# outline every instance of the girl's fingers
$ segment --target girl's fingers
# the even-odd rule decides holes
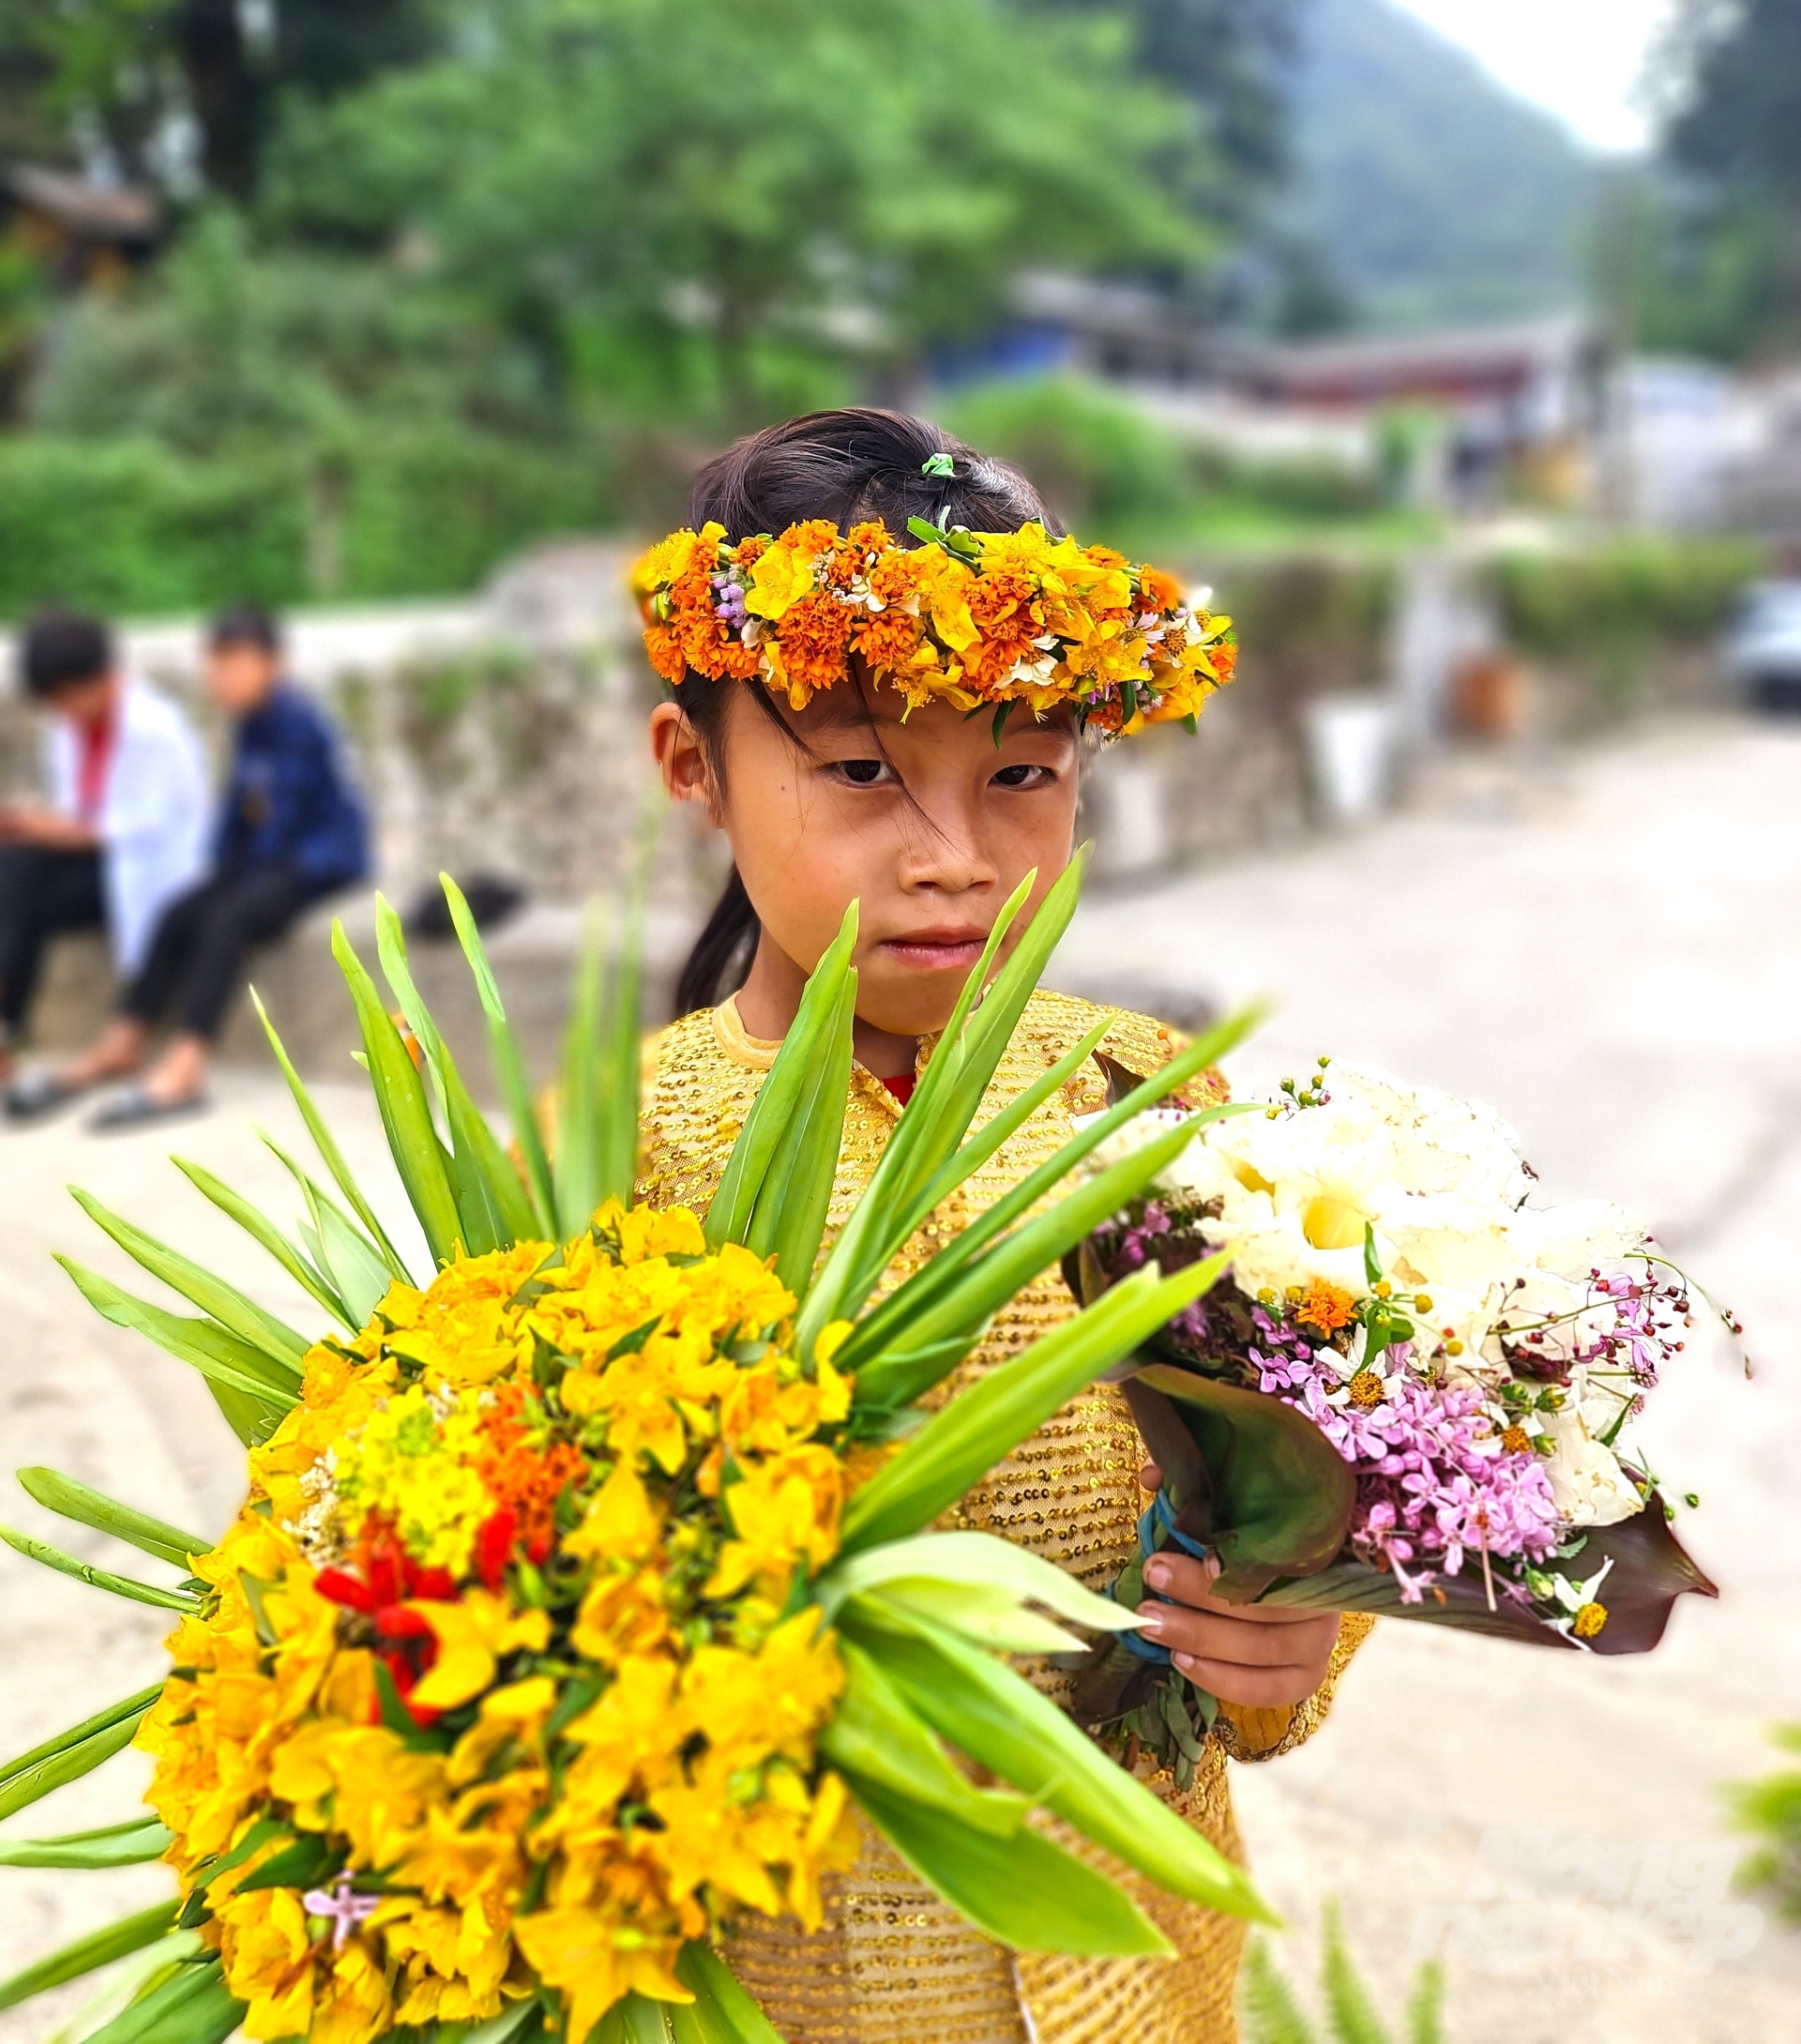
[[[1316,1616],[1310,1620],[1312,1630],[1298,1635],[1291,1628],[1258,1628],[1231,1617],[1177,1606],[1149,1604],[1140,1607],[1143,1636],[1176,1652],[1252,1667],[1324,1664],[1337,1637],[1337,1617],[1328,1617],[1323,1628]]]
[[[1145,1585],[1183,1605],[1205,1610],[1252,1625],[1281,1628],[1329,1622],[1336,1631],[1336,1614],[1250,1605],[1239,1605],[1214,1598],[1210,1589],[1219,1571],[1218,1563],[1211,1559],[1203,1562],[1183,1555],[1165,1552],[1153,1557],[1144,1567]]]
[[[1174,1665],[1200,1688],[1227,1702],[1256,1708],[1291,1706],[1306,1702],[1318,1688],[1323,1675],[1312,1668],[1289,1665],[1251,1670],[1235,1663],[1177,1654]]]

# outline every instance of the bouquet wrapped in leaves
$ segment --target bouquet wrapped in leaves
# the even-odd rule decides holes
[[[399,1019],[338,931],[376,1103],[430,1262],[419,1269],[395,1245],[270,1031],[325,1173],[287,1158],[305,1214],[292,1235],[198,1166],[181,1168],[314,1299],[334,1328],[315,1339],[88,1198],[86,1211],[132,1258],[198,1310],[172,1313],[70,1264],[87,1299],[201,1371],[249,1453],[248,1501],[216,1546],[41,1468],[21,1474],[38,1502],[169,1566],[167,1585],[95,1568],[20,1534],[11,1544],[53,1568],[178,1614],[168,1676],[0,1768],[0,1817],[13,1814],[133,1741],[156,1757],[148,1810],[80,1836],[0,1841],[0,1862],[76,1869],[166,1859],[175,1893],[0,1987],[0,2005],[129,1958],[87,2044],[218,2044],[240,2025],[253,2038],[725,2043],[776,2037],[729,1968],[733,1919],[750,1910],[820,1921],[822,1880],[855,1851],[856,1811],[982,1930],[1015,1946],[1108,1956],[1167,1953],[1167,1941],[1120,1887],[1033,1825],[1045,1811],[1174,1893],[1245,1916],[1263,1913],[1245,1877],[1000,1658],[1070,1651],[1136,1622],[1055,1567],[989,1536],[928,1530],[1000,1457],[1207,1292],[1220,1259],[1140,1272],[928,1416],[920,1408],[1014,1293],[1140,1197],[1209,1117],[1187,1117],[1090,1176],[1066,1180],[1109,1138],[1221,1052],[1230,1030],[1186,1052],[898,1283],[889,1268],[928,1216],[1090,1056],[1098,1030],[989,1122],[973,1127],[985,1088],[1076,898],[1080,865],[1060,882],[989,985],[1022,889],[1001,920],[864,1196],[821,1260],[852,1057],[854,913],[816,973],[705,1215],[636,1207],[638,994],[629,950],[609,987],[597,955],[583,962],[552,1142],[544,1140],[498,992],[461,896],[448,895],[487,1015],[517,1158],[479,1113],[409,975],[400,922],[380,905],[379,959]]]
[[[1114,1588],[1125,1609],[1142,1603],[1144,1559],[1168,1547],[1217,1562],[1218,1597],[1301,1609],[1378,1612],[1601,1655],[1645,1652],[1658,1643],[1678,1595],[1718,1593],[1671,1532],[1672,1510],[1625,1434],[1692,1324],[1690,1285],[1626,1211],[1594,1199],[1550,1207],[1528,1204],[1533,1174],[1493,1111],[1368,1068],[1322,1062],[1316,1075],[1182,1138],[1172,1112],[1154,1109],[1106,1138],[1084,1167],[1098,1174],[1178,1139],[1180,1152],[1066,1262],[1067,1279],[1091,1310],[1148,1269],[1229,1264],[1223,1279],[1157,1331],[1125,1388],[1163,1486],[1141,1525],[1141,1554]],[[1188,1768],[1217,1707],[1153,1643],[1125,1635],[1096,1649],[1075,1689],[1077,1716]]]

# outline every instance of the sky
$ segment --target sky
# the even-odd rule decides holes
[[[1463,47],[1513,91],[1557,114],[1585,141],[1606,150],[1632,150],[1647,140],[1646,113],[1642,101],[1643,71],[1657,31],[1670,13],[1673,0],[1396,0],[1398,4]]]

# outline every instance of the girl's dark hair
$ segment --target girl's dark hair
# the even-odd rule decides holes
[[[737,443],[702,468],[689,493],[688,522],[695,528],[715,520],[733,542],[759,534],[774,535],[805,519],[826,519],[843,527],[878,518],[900,540],[913,516],[976,531],[1012,531],[1037,520],[1056,535],[1063,530],[1022,475],[916,416],[875,408],[849,408],[810,414],[768,428]],[[744,983],[760,933],[760,921],[734,868],[677,981],[675,1010],[678,1017],[721,1001]],[[695,730],[718,784],[724,782],[723,731],[729,689],[689,674],[676,696]],[[749,691],[756,704],[793,738],[794,733],[766,689]],[[950,474],[926,474],[927,462],[948,456]]]

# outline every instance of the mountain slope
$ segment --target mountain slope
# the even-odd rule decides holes
[[[1392,326],[1514,317],[1566,307],[1579,299],[1595,174],[1593,160],[1554,119],[1507,93],[1469,56],[1422,23],[1381,0],[1311,0],[1294,94],[1297,181],[1294,223],[1326,250],[1368,323]]]

